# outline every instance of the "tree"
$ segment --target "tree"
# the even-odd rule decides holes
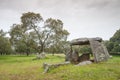
[[[29,12],[25,13],[23,13],[21,17],[21,24],[13,24],[11,29],[10,32],[11,39],[10,40],[12,44],[17,52],[22,53],[22,52],[27,54],[28,56],[31,51],[32,49],[32,51],[36,51],[40,54],[46,50],[50,48],[53,50],[53,53],[57,51],[58,52],[62,51],[62,50],[66,50],[64,49],[63,49],[65,44],[66,44],[68,35],[69,35],[69,32],[67,30],[63,29],[63,22],[61,20],[57,19],[48,18],[48,19],[44,21],[41,15],[37,13]]]
[[[4,37],[6,35],[6,31],[5,33],[1,28],[0,33],[0,37]]]
[[[40,55],[41,52],[45,52],[44,51],[46,47],[51,47],[49,46],[57,44],[61,41],[64,41],[67,36],[69,35],[68,31],[63,29],[63,24],[61,20],[57,19],[48,18],[45,22],[40,14],[38,14],[31,12],[27,12],[29,13],[24,13],[21,18],[21,21],[23,25],[22,29],[23,28],[27,30],[33,30],[37,36],[36,35],[37,39],[36,41],[38,45],[38,48],[40,48],[40,50],[38,50]]]
[[[44,44],[48,36],[48,33],[46,37],[45,35],[45,32],[47,31],[42,31],[42,29],[40,29],[44,26],[40,27],[39,28],[38,23],[43,21],[43,19],[40,14],[38,14],[31,12],[27,12],[29,13],[24,13],[21,18],[21,21],[23,25],[23,28],[27,30],[34,30],[35,34],[36,32],[37,38],[38,48],[40,48],[40,50],[38,50],[39,54],[44,51]]]
[[[23,25],[21,24],[13,24],[11,28],[10,33],[11,39],[10,40],[12,44],[15,49],[16,52],[21,53],[26,53],[27,57],[30,53],[32,48],[33,51],[35,47],[34,47],[36,44],[34,40],[33,39],[33,32],[30,32],[23,28],[22,29]]]
[[[1,55],[6,54],[11,54],[12,52],[11,43],[10,45],[9,38],[5,37],[6,34],[7,33],[2,30],[0,30],[0,53]]]
[[[104,41],[104,43],[106,46],[108,50],[108,52],[111,52],[114,47],[114,42],[110,41]]]
[[[61,20],[57,19],[48,18],[45,22],[45,27],[48,28],[49,32],[49,34],[48,41],[46,41],[50,43],[49,46],[51,47],[53,55],[55,52],[61,52],[65,50],[66,49],[62,49],[65,48],[66,42],[67,42],[67,38],[69,34],[69,32],[67,30],[63,29],[63,22]]]
[[[120,52],[120,29],[115,32],[115,33],[106,44],[107,47],[109,52]]]
[[[54,56],[54,53],[62,53],[66,54],[69,50],[70,52],[70,45],[68,41],[61,41],[59,42],[54,44],[49,47],[49,52],[51,52]]]
[[[117,30],[113,36],[113,37],[110,38],[110,41],[115,42],[116,42],[120,43],[120,29],[118,30]]]

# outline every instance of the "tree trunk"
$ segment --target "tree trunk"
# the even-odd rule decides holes
[[[44,44],[41,44],[41,46],[39,54],[43,53],[44,51]]]
[[[26,52],[26,55],[29,56],[30,52],[30,51],[29,47]]]
[[[26,55],[29,56],[29,53],[27,51]]]
[[[1,54],[2,56],[2,53]]]
[[[34,60],[41,59],[46,57],[44,51],[44,45],[42,43],[40,49],[38,49],[38,52],[35,59],[32,60]]]

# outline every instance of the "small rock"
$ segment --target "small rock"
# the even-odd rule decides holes
[[[112,58],[114,56],[111,55],[108,57]]]
[[[75,66],[80,66],[89,64],[93,64],[92,63],[91,61],[85,61],[81,62]]]

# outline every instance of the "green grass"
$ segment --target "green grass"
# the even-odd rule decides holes
[[[0,56],[0,80],[120,80],[120,56],[113,56],[113,58],[108,60],[107,62],[104,62],[96,64],[95,63],[93,64],[82,66],[75,66],[71,64],[70,65],[62,66],[61,66],[57,68],[52,69],[47,73],[43,74],[44,68],[43,70],[43,66],[42,68],[44,62],[52,64],[63,62],[64,62],[64,56],[62,55],[56,55],[54,56],[50,55],[46,55],[48,56],[44,59],[38,60],[31,60],[36,57],[34,56],[4,56]]]

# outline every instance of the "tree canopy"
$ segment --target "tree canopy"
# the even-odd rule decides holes
[[[6,54],[11,54],[12,52],[11,44],[10,43],[9,38],[5,37],[6,34],[7,33],[2,30],[0,30],[0,53],[1,55]]]
[[[118,29],[112,37],[111,37],[109,41],[107,41],[106,45],[108,49],[109,52],[120,52],[120,28],[119,31]]]
[[[10,40],[12,44],[16,49],[14,49],[18,52],[25,52],[29,54],[29,53],[31,49],[37,51],[40,55],[40,53],[46,51],[44,50],[48,50],[48,48],[56,48],[56,49],[52,49],[54,53],[56,50],[57,49],[58,52],[61,46],[62,47],[66,44],[61,44],[67,42],[67,38],[69,34],[69,32],[63,28],[64,26],[63,27],[63,22],[61,20],[57,19],[49,18],[45,20],[42,17],[39,13],[27,12],[28,13],[23,13],[21,17],[21,23],[19,24],[13,24],[11,28],[10,33],[11,38]],[[58,47],[59,45],[59,49]]]

